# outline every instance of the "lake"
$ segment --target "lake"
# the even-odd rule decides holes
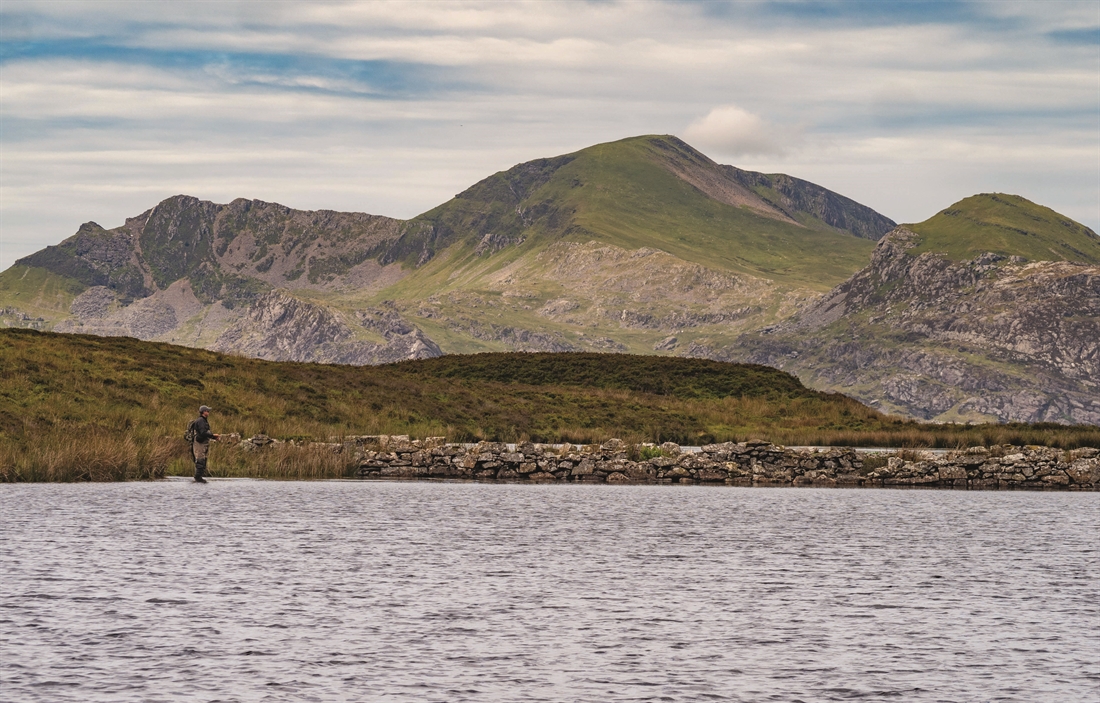
[[[535,485],[420,482],[296,482],[216,480],[204,486],[182,481],[148,483],[0,485],[0,690],[8,701],[1030,701],[1096,701],[1100,681],[1100,494],[677,486]]]

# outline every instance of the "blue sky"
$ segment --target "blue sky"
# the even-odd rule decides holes
[[[298,208],[352,210],[409,218],[444,201],[483,177],[519,162],[638,134],[675,133],[720,162],[809,179],[862,202],[899,221],[919,221],[972,193],[998,191],[1021,194],[1100,230],[1100,2],[1082,2],[373,2],[5,2],[0,7],[0,267],[66,237],[88,219],[110,228],[179,192],[223,203],[237,197],[260,198]]]

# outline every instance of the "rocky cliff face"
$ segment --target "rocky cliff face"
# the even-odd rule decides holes
[[[274,361],[301,361],[358,365],[386,363],[408,359],[429,358],[442,355],[441,349],[417,328],[407,323],[390,310],[359,310],[360,328],[371,328],[382,333],[384,341],[376,343],[364,340],[355,326],[344,320],[342,315],[325,306],[309,303],[283,293],[273,292],[262,297],[251,306],[248,313],[220,335],[210,347],[213,351],[231,352]]]
[[[786,322],[747,336],[725,352],[705,351],[727,358],[745,358],[799,374],[809,386],[839,390],[879,407],[926,419],[951,420],[1045,421],[1100,424],[1100,265],[1064,261],[1029,261],[988,252],[967,261],[953,261],[938,253],[911,253],[919,236],[902,226],[880,241],[868,267]]]

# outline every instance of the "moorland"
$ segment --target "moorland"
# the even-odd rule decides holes
[[[844,395],[807,389],[794,376],[765,366],[673,357],[590,353],[498,353],[454,355],[375,366],[360,366],[268,361],[131,338],[51,333],[15,328],[0,330],[0,481],[148,479],[190,471],[183,429],[200,404],[212,405],[214,430],[248,437],[261,433],[287,442],[278,451],[246,453],[219,446],[212,465],[216,475],[316,478],[353,475],[351,459],[311,443],[358,435],[396,434],[417,437],[439,436],[453,442],[512,441],[595,443],[614,437],[634,443],[672,441],[688,445],[761,439],[787,445],[942,447],[1007,444],[1039,444],[1063,448],[1100,445],[1100,427],[1047,424],[924,424],[882,413]]]

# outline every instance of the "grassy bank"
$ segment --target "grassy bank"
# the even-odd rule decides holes
[[[441,436],[456,442],[485,440],[589,443],[617,437],[631,443],[669,440],[684,444],[764,439],[783,444],[943,447],[1002,444],[1042,444],[1065,448],[1100,445],[1100,428],[1045,425],[930,426],[885,416],[847,397],[808,390],[791,376],[766,367],[664,357],[586,354],[503,354],[455,356],[376,367],[360,367],[268,362],[125,338],[108,338],[0,329],[0,480],[115,480],[144,479],[190,472],[182,431],[200,403],[216,408],[211,422],[218,433],[265,434],[282,439],[324,440],[337,435],[406,434],[416,437]],[[216,446],[212,466],[225,475],[302,478],[346,475],[346,457],[291,447],[254,454]]]

